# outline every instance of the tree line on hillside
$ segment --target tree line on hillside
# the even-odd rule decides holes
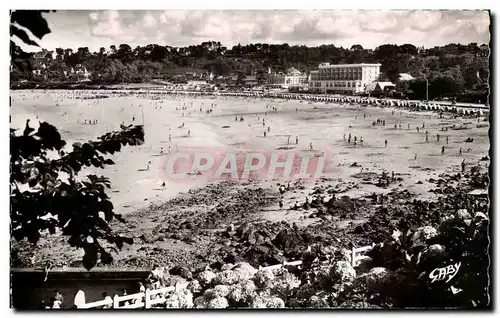
[[[429,48],[420,48],[410,44],[397,45],[387,44],[381,45],[373,50],[364,48],[360,45],[354,45],[350,48],[337,47],[333,45],[323,45],[314,47],[259,43],[233,46],[230,50],[219,42],[209,41],[200,44],[183,47],[174,47],[151,44],[134,48],[127,44],[111,45],[109,49],[102,47],[98,52],[91,52],[88,47],[81,47],[76,50],[57,48],[54,52],[46,50],[31,55],[32,64],[39,68],[43,68],[44,75],[43,80],[63,81],[68,79],[68,75],[63,72],[82,64],[88,70],[91,81],[106,83],[133,83],[146,82],[156,79],[173,80],[175,75],[184,76],[186,72],[205,73],[212,73],[216,76],[239,75],[254,75],[260,83],[266,83],[269,69],[275,72],[283,72],[290,67],[294,67],[306,73],[317,68],[320,63],[327,62],[332,64],[353,63],[381,63],[382,79],[397,83],[400,90],[416,97],[424,98],[426,93],[426,78],[429,84],[429,99],[470,95],[483,99],[488,96],[489,66],[489,47],[485,44],[471,43],[467,45],[451,44]],[[24,72],[11,72],[11,82],[21,79],[36,80],[36,76],[30,75],[27,79]],[[411,82],[399,82],[398,77],[399,73],[408,73],[417,79]]]

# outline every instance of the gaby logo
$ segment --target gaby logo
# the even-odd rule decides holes
[[[458,263],[444,267],[434,269],[429,275],[429,279],[430,277],[432,279],[431,283],[444,280],[447,278],[446,283],[447,283],[456,276],[461,265],[461,262],[458,262]]]

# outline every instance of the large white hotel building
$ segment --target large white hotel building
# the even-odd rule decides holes
[[[309,91],[321,92],[322,93],[357,94],[365,92],[366,85],[379,80],[381,64],[338,64],[334,65],[329,63],[321,63],[316,71],[311,71],[309,79]]]

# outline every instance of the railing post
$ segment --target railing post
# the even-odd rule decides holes
[[[145,299],[144,301],[145,307],[143,308],[148,309],[151,307],[150,302],[151,298],[150,294],[150,290],[148,289],[146,289],[145,292]]]
[[[354,246],[351,249],[351,263],[352,267],[355,267],[355,258],[356,250]]]
[[[115,309],[119,308],[119,297],[116,293],[113,299],[113,308]]]

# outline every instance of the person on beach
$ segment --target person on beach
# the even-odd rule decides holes
[[[449,142],[449,138],[450,137],[446,136],[446,144],[450,143]]]
[[[441,154],[444,155],[445,149],[444,144],[441,149]]]
[[[311,141],[309,145],[309,150],[312,151],[313,151],[313,146]]]
[[[299,139],[297,135],[296,137],[296,145],[298,145],[299,141]]]
[[[385,141],[385,148],[387,148],[388,142],[386,138]]]

